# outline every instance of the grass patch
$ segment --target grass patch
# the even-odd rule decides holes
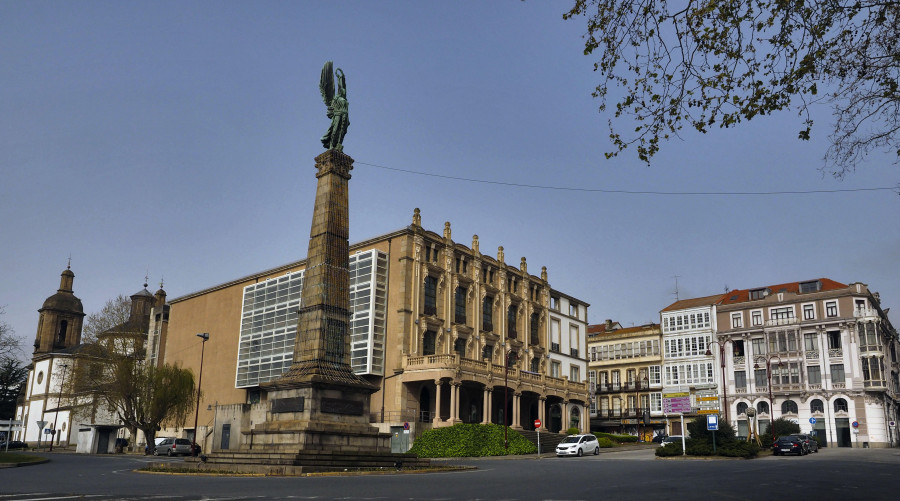
[[[0,463],[7,464],[26,464],[35,462],[44,461],[43,457],[22,453],[14,453],[0,452]]]

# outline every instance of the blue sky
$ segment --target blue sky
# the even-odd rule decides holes
[[[77,293],[89,314],[116,295],[138,292],[148,269],[152,291],[163,277],[170,298],[305,257],[315,184],[314,163],[328,120],[317,88],[320,69],[329,58],[346,72],[351,124],[344,145],[356,162],[351,183],[351,243],[404,227],[419,206],[425,227],[438,232],[451,221],[454,240],[467,244],[478,233],[482,252],[494,255],[501,244],[509,264],[526,256],[532,273],[547,265],[552,287],[591,303],[588,319],[595,324],[609,317],[627,325],[658,321],[658,311],[673,302],[676,274],[681,299],[823,276],[842,282],[862,281],[881,293],[885,308],[900,303],[899,196],[890,191],[764,196],[738,195],[660,195],[531,188],[448,179],[443,176],[561,188],[681,192],[756,192],[826,190],[898,186],[898,167],[890,155],[873,155],[843,182],[820,174],[831,110],[819,108],[812,142],[795,140],[801,120],[791,111],[703,135],[689,131],[665,144],[649,168],[629,153],[607,161],[607,120],[590,94],[599,79],[583,49],[584,19],[561,20],[571,1],[434,2],[92,2],[0,2],[0,252],[2,317],[30,347],[42,301],[54,292],[70,254]],[[417,175],[375,166],[432,174]]]

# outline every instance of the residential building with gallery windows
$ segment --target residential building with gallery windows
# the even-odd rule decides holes
[[[453,241],[449,222],[440,234],[424,229],[417,208],[411,226],[349,246],[351,363],[353,371],[380,388],[370,398],[370,423],[394,437],[393,450],[406,450],[423,430],[460,423],[507,423],[514,429],[532,430],[534,419],[542,419],[545,431],[565,432],[572,424],[586,432],[588,395],[585,370],[572,371],[583,354],[588,304],[550,287],[546,267],[537,276],[529,273],[525,257],[508,264],[501,246],[494,257],[480,253],[478,236],[472,237],[470,246]],[[163,351],[149,355],[157,360],[199,370],[201,352],[197,332],[207,332],[198,433],[204,450],[236,449],[242,433],[249,433],[254,423],[263,422],[268,409],[264,383],[274,380],[291,366],[305,262],[300,260],[169,300],[168,325],[154,344]],[[554,345],[552,330],[557,317],[560,321],[559,348]],[[573,325],[581,329],[580,339],[572,343]],[[552,298],[558,301],[559,311],[552,309]],[[557,373],[552,362],[561,362]]]
[[[663,309],[660,313],[663,358],[662,371],[663,395],[689,394],[691,398],[691,412],[683,414],[687,418],[693,419],[700,410],[702,396],[716,389],[719,383],[719,368],[716,364],[714,356],[707,354],[715,337],[717,324],[716,307],[723,295],[716,295],[677,301]],[[681,429],[681,420],[668,419],[668,435],[681,435],[687,432]],[[670,414],[669,418],[678,417]]]
[[[758,415],[758,432],[769,420],[784,417],[800,424],[802,431],[814,433],[830,446],[847,447],[888,447],[898,444],[897,422],[900,418],[900,388],[897,332],[880,306],[879,296],[862,283],[843,284],[826,278],[727,292],[717,307],[718,325],[717,339],[728,347],[724,351],[729,403],[730,419],[740,435],[748,435],[751,425],[745,411],[752,406]],[[772,437],[761,437],[766,444]]]
[[[661,378],[662,358],[660,324],[651,324],[625,328],[609,319],[604,324],[590,325],[588,331],[589,360],[588,365],[588,379],[594,389],[591,405],[592,429],[596,430],[637,435],[648,442],[654,436],[654,430],[662,432],[663,426],[661,400],[662,382]]]

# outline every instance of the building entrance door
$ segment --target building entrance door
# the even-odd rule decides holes
[[[813,428],[814,435],[820,439],[821,439],[821,443],[820,447],[827,447],[828,440],[826,428],[824,420],[818,419]]]
[[[405,438],[409,435],[403,434],[404,430],[403,426],[390,426],[391,438],[391,453],[404,453],[407,451],[404,447]]]
[[[222,431],[220,441],[220,449],[229,449],[230,445],[230,424],[222,424]]]
[[[849,423],[849,418],[836,418],[835,421],[836,437],[837,447],[852,447],[850,426]]]
[[[97,453],[101,454],[105,454],[109,452],[109,446],[110,431],[103,429],[98,429],[98,438]]]

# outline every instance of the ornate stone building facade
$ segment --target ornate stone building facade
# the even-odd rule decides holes
[[[478,237],[473,235],[470,246],[453,241],[449,222],[440,234],[424,229],[416,209],[411,226],[350,246],[351,366],[355,372],[380,388],[371,398],[371,423],[393,436],[393,450],[405,450],[421,430],[460,423],[507,423],[514,428],[532,429],[534,419],[541,419],[552,432],[564,431],[573,424],[586,431],[588,420],[582,419],[588,399],[587,384],[565,375],[551,376],[550,300],[563,294],[551,289],[545,267],[538,276],[530,274],[524,257],[515,266],[507,264],[502,246],[495,257],[481,254]],[[305,261],[299,261],[170,300],[169,325],[156,344],[165,349],[149,357],[199,370],[198,331],[211,334],[206,348],[198,442],[205,442],[204,450],[236,448],[239,432],[248,430],[266,411],[265,383],[276,378],[290,366]],[[566,295],[581,311],[586,322],[588,304]]]

